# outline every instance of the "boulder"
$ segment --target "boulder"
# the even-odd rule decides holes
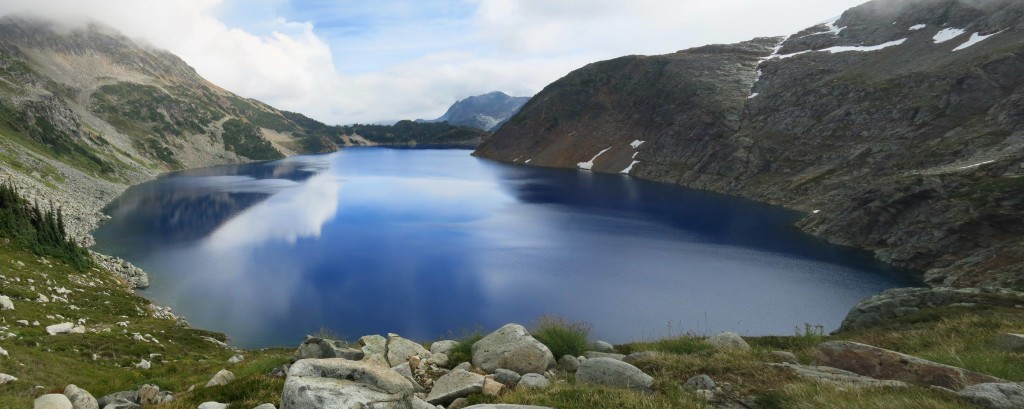
[[[425,399],[428,403],[446,405],[458,398],[465,397],[474,393],[478,393],[482,391],[485,379],[482,375],[462,370],[453,370],[435,381],[432,389]]]
[[[439,367],[446,368],[449,364],[449,358],[447,354],[439,353],[431,353],[431,357],[427,361],[428,363],[436,365]]]
[[[7,296],[0,296],[0,311],[12,310],[16,309],[13,303],[9,297]]]
[[[431,353],[418,343],[393,334],[389,334],[387,345],[387,352],[386,356],[387,360],[392,367],[408,361],[409,357],[418,356],[425,359],[430,358]]]
[[[361,349],[365,355],[377,355],[384,356],[387,349],[387,339],[380,335],[368,335],[360,338],[359,342]]]
[[[648,359],[655,358],[664,355],[664,353],[659,351],[639,351],[630,354],[621,359],[623,361],[635,365],[635,363],[643,360]]]
[[[1024,408],[1024,383],[985,383],[967,386],[959,392],[959,396],[972,403],[986,409],[1015,409]]]
[[[230,370],[222,369],[214,375],[211,379],[204,387],[220,386],[225,385],[235,380],[235,376]]]
[[[135,364],[135,367],[141,369],[150,369],[152,365],[153,364],[149,361],[144,359],[141,359],[139,363]]]
[[[982,383],[1000,383],[1005,381],[991,376],[948,365],[937,363],[916,357],[885,349],[849,341],[832,341],[819,345],[815,359],[823,365],[850,371],[857,374],[877,379],[899,380],[904,382],[938,386],[958,391],[965,386]]]
[[[550,350],[543,344],[530,335],[528,331],[522,326],[517,324],[507,324],[476,342],[472,347],[472,364],[488,373],[493,373],[498,367],[514,371],[519,374],[534,373],[542,373],[555,365],[555,360]]]
[[[448,340],[440,340],[442,341],[437,341],[431,344],[430,349],[431,354],[441,354],[450,355],[451,351],[455,348],[460,344],[458,341]]]
[[[560,370],[568,372],[574,372],[578,369],[580,364],[579,360],[571,355],[565,355],[558,360],[557,367]]]
[[[74,409],[71,402],[64,394],[48,394],[38,397],[34,402],[33,409]]]
[[[497,382],[501,383],[507,387],[512,388],[516,386],[519,382],[522,376],[513,371],[507,370],[508,369],[499,368],[494,371],[494,378]]]
[[[623,360],[626,355],[622,354],[601,352],[593,351],[586,351],[583,356],[589,359],[592,358],[609,358],[619,360]]]
[[[228,404],[211,401],[208,402],[205,402],[199,405],[196,409],[228,409]]]
[[[370,407],[384,409],[406,408],[411,405],[415,387],[403,376],[388,368],[360,361],[353,361],[340,358],[328,358],[326,359],[304,359],[298,361],[290,367],[287,379],[282,394],[281,409],[338,408]]]
[[[880,387],[896,387],[900,388],[909,386],[904,382],[889,380],[880,380],[835,368],[823,366],[812,366],[784,363],[773,363],[769,366],[785,368],[797,375],[817,382],[836,385],[844,387],[865,388],[869,387],[873,388]]]
[[[347,342],[316,337],[311,336],[307,336],[297,349],[294,355],[295,360],[311,358],[319,359],[322,358],[343,358],[353,360],[361,360],[364,356],[363,350],[349,348]]]
[[[455,400],[452,403],[447,406],[447,409],[462,409],[470,405],[468,399],[464,398],[459,398]]]
[[[529,373],[522,376],[516,387],[518,388],[531,389],[547,389],[550,385],[550,381],[542,375],[534,373]]]
[[[269,403],[265,403],[252,408],[255,409],[277,409],[273,404]]]
[[[1009,333],[1001,336],[998,341],[998,346],[1002,349],[1012,351],[1024,351],[1024,334],[1017,334]]]
[[[12,382],[17,381],[17,378],[8,374],[4,373],[0,373],[0,385],[3,385]]]
[[[683,386],[687,390],[691,391],[706,390],[714,390],[716,384],[712,378],[707,375],[702,374],[692,377],[687,380]]]
[[[771,358],[776,362],[795,364],[800,364],[799,360],[793,353],[785,351],[772,351],[770,354]]]
[[[613,345],[604,341],[599,340],[590,345],[590,348],[594,351],[599,352],[614,353],[615,349]]]
[[[1019,303],[1024,298],[1024,294],[1010,290],[995,288],[984,288],[916,287],[914,288],[898,288],[890,289],[861,301],[850,310],[837,332],[880,325],[913,311],[925,308],[931,308],[943,306],[976,304],[1012,306]]]
[[[66,333],[70,333],[76,324],[69,322],[46,326],[46,330],[49,335],[54,335]]]
[[[106,406],[117,401],[122,400],[137,404],[138,400],[138,390],[133,390],[131,391],[126,391],[116,392],[102,397],[97,400],[99,407],[106,409]]]
[[[73,384],[68,384],[64,390],[64,394],[71,403],[74,409],[99,409],[98,403],[95,397],[85,390],[80,388]]]
[[[650,392],[653,385],[653,378],[634,366],[625,362],[609,358],[590,358],[581,364],[576,374],[576,382],[583,384],[600,385],[633,389],[645,392]]]
[[[554,409],[550,407],[546,407],[527,405],[505,404],[478,404],[476,405],[468,406],[462,409]]]
[[[749,351],[751,348],[747,342],[743,340],[741,336],[733,332],[722,332],[708,338],[708,342],[714,349],[719,350]]]
[[[423,392],[424,390],[415,379],[411,366],[408,361],[402,364],[397,366],[391,369],[393,370],[401,375],[412,383],[417,393],[418,392]]]
[[[228,363],[232,364],[236,364],[241,362],[244,361],[244,356],[239,354],[237,354],[228,359]]]

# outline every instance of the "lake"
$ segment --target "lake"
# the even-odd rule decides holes
[[[140,294],[185,316],[193,326],[227,333],[233,344],[241,347],[292,346],[322,328],[352,339],[368,334],[394,332],[411,339],[428,340],[459,335],[474,329],[489,331],[509,321],[528,325],[544,314],[593,324],[593,338],[616,342],[657,338],[685,333],[708,334],[726,330],[748,335],[792,335],[795,327],[810,323],[834,330],[855,302],[888,288],[919,284],[907,274],[888,267],[861,251],[831,245],[791,227],[801,214],[742,199],[615,175],[506,165],[472,157],[469,150],[356,148],[332,154],[294,157],[279,161],[176,172],[130,189],[104,211],[113,217],[94,232],[97,251],[121,257],[150,272],[151,286]]]

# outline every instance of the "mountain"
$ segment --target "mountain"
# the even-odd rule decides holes
[[[630,56],[586,65],[543,89],[474,153],[478,156],[535,166],[591,169],[743,196],[804,211],[799,227],[835,243],[871,249],[879,259],[919,272],[932,285],[1024,287],[1024,98],[1024,2],[1005,0],[914,0],[910,1],[872,1],[846,11],[837,21],[811,27],[785,38],[761,38],[737,44],[706,46],[661,56]]]
[[[490,93],[466,98],[455,103],[440,117],[434,120],[417,120],[417,122],[448,122],[449,124],[476,128],[492,132],[501,126],[506,120],[517,112],[531,97],[512,97],[500,91],[495,91]]]

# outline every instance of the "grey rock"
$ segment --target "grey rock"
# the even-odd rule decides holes
[[[387,339],[380,335],[368,335],[360,338],[359,343],[365,355],[376,355],[385,356],[387,349]]]
[[[431,353],[418,343],[401,337],[396,335],[388,336],[387,350],[386,359],[392,367],[408,361],[408,357],[417,356],[424,359],[430,358]]]
[[[400,409],[410,407],[415,387],[404,377],[391,369],[365,362],[348,360],[341,358],[329,358],[327,359],[304,359],[298,361],[290,367],[282,395],[281,409],[346,408],[369,407],[385,409]]]
[[[427,362],[438,366],[439,367],[444,368],[448,366],[450,362],[447,354],[441,353],[431,353],[431,355]]]
[[[579,367],[580,363],[578,359],[570,355],[565,355],[558,360],[557,367],[560,370],[568,372],[575,372]]]
[[[787,363],[796,364],[801,364],[795,354],[787,351],[773,351],[769,354],[775,362]]]
[[[421,392],[426,391],[416,380],[410,365],[408,361],[391,369],[404,377],[414,385],[416,392]]]
[[[614,353],[615,349],[613,345],[604,341],[598,341],[594,342],[591,346],[592,350],[597,352]]]
[[[770,366],[786,368],[797,375],[817,382],[842,386],[861,388],[893,387],[900,388],[908,387],[907,383],[901,381],[885,380],[880,380],[858,374],[840,369],[823,366],[812,366],[784,363],[771,363]]]
[[[553,409],[555,408],[537,406],[527,405],[505,404],[478,404],[474,405],[463,408],[466,409]]]
[[[749,351],[751,348],[748,343],[742,339],[740,335],[733,332],[722,332],[713,336],[708,339],[708,343],[717,350]]]
[[[364,351],[357,349],[348,348],[348,344],[343,341],[307,336],[303,342],[297,349],[294,356],[295,360],[311,358],[321,359],[322,358],[343,358],[353,360],[361,360],[364,356]]]
[[[487,396],[499,396],[506,389],[505,385],[497,381],[492,378],[485,377],[484,384],[483,383],[482,393]]]
[[[995,288],[964,288],[958,289],[946,287],[919,288],[915,287],[890,289],[861,301],[850,310],[840,327],[839,332],[860,328],[870,327],[879,325],[904,315],[913,310],[946,306],[978,304],[1009,306],[1024,298],[1024,294],[1010,290]]]
[[[9,297],[7,296],[0,296],[0,311],[12,310],[16,309],[13,303]]]
[[[156,404],[159,402],[160,398],[159,396],[160,388],[154,385],[147,384],[140,387],[138,392],[139,400],[139,405],[146,406]]]
[[[101,408],[106,409],[138,409],[142,408],[142,406],[130,400],[126,399],[115,399]]]
[[[124,400],[133,403],[138,403],[139,399],[137,389],[132,391],[126,391],[116,392],[102,397],[97,400],[99,407],[104,408],[109,404],[119,400]]]
[[[634,365],[638,362],[644,360],[658,357],[664,355],[664,353],[659,351],[640,351],[629,354],[622,359],[623,361]]]
[[[580,369],[576,372],[576,381],[583,384],[600,385],[633,389],[645,392],[650,392],[653,385],[653,378],[634,366],[625,362],[609,358],[591,358],[580,364]]]
[[[519,382],[521,378],[521,375],[513,371],[501,368],[494,370],[494,379],[507,387],[512,388],[516,386]]]
[[[555,365],[555,360],[550,350],[544,345],[533,337],[529,333],[523,326],[516,324],[506,324],[506,325],[486,336],[472,346],[472,364],[488,373],[492,373],[499,368],[509,369],[520,374],[533,373],[542,373]]]
[[[218,371],[204,387],[220,386],[225,385],[235,380],[235,375],[230,371],[226,369],[221,369],[223,370]]]
[[[243,361],[244,361],[244,356],[240,354],[236,354],[229,358],[228,363],[235,364],[239,363]]]
[[[49,335],[55,335],[59,334],[70,333],[74,328],[76,324],[69,322],[46,326],[46,330]]]
[[[968,386],[958,393],[961,397],[985,409],[1015,409],[1024,408],[1024,383],[985,383]]]
[[[956,367],[937,363],[920,358],[864,344],[846,341],[832,341],[819,345],[816,356],[817,361],[823,365],[838,368],[876,379],[885,379],[939,386],[955,390],[970,385],[981,383],[995,383],[1006,382],[998,378]]]
[[[99,409],[99,404],[95,397],[85,390],[80,388],[73,384],[68,384],[64,390],[64,394],[69,400],[71,402],[74,409]]]
[[[460,344],[458,341],[448,340],[440,340],[442,341],[437,341],[431,344],[430,349],[431,354],[442,354],[449,355],[452,350]]]
[[[426,396],[426,401],[432,404],[448,404],[458,398],[467,396],[474,393],[478,393],[482,391],[485,378],[481,375],[463,370],[454,370],[440,378],[435,382],[430,393]]]
[[[1001,336],[998,341],[998,346],[1002,349],[1012,351],[1024,351],[1024,334],[1017,334],[1009,333]]]
[[[542,375],[534,373],[529,373],[522,376],[520,380],[516,386],[517,388],[534,389],[545,389],[550,386],[550,382],[547,378]]]
[[[467,362],[463,362],[459,364],[453,369],[459,369],[468,371],[472,371],[473,365]]]
[[[716,384],[712,378],[707,375],[702,374],[692,377],[687,380],[683,386],[687,390],[691,391],[704,390],[714,390]]]
[[[262,404],[253,408],[254,409],[277,409],[273,404],[269,403],[265,403],[263,404]]]
[[[17,378],[11,375],[4,373],[0,373],[0,385],[3,385],[12,382],[17,381]]]
[[[73,409],[72,403],[70,401],[64,394],[47,394],[39,397],[34,401],[33,409]]]
[[[593,351],[586,351],[583,356],[589,359],[594,358],[609,358],[619,360],[623,360],[626,355],[622,354],[601,352]]]
[[[455,399],[452,403],[447,406],[447,409],[462,409],[470,405],[468,399],[464,398],[457,398],[459,399]]]
[[[205,402],[199,405],[197,409],[227,409],[228,405],[227,404],[211,401],[207,402]]]

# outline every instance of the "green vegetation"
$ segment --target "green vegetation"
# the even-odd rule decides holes
[[[484,335],[481,331],[477,330],[461,337],[458,340],[459,344],[452,349],[448,355],[449,357],[449,362],[453,362],[457,363],[464,362],[472,362],[472,345],[484,337]]]
[[[83,144],[77,141],[65,132],[59,129],[49,120],[42,116],[35,116],[18,111],[12,106],[0,102],[0,131],[6,131],[11,139],[45,156],[56,158],[82,170],[106,177],[111,176],[114,172],[113,166],[99,157],[95,151]]]
[[[80,270],[93,265],[86,250],[81,247],[67,236],[61,211],[52,209],[45,211],[41,210],[38,204],[29,203],[12,185],[5,183],[0,186],[0,236],[12,240],[33,251],[36,255],[53,257],[66,262]]]
[[[254,160],[265,160],[278,159],[284,157],[281,153],[274,148],[271,143],[263,139],[259,129],[251,124],[238,119],[232,118],[223,123],[223,138],[225,149]]]
[[[554,316],[541,316],[535,328],[530,332],[533,336],[550,349],[556,359],[566,355],[570,355],[575,357],[583,355],[588,349],[588,338],[591,327],[587,322],[573,322],[563,318]]]
[[[446,123],[420,123],[404,120],[392,125],[366,125],[358,124],[338,127],[339,135],[348,135],[357,134],[371,141],[382,144],[449,144],[472,143],[488,137],[490,133],[477,129],[450,125]]]
[[[268,107],[257,101],[245,99],[233,95],[227,98],[240,117],[246,118],[250,123],[258,127],[271,129],[283,132],[297,131],[300,129],[286,117],[278,113],[273,108]]]
[[[199,99],[188,93],[174,96],[155,86],[126,82],[101,86],[91,97],[90,109],[123,133],[137,137],[152,136],[164,139],[174,136],[181,136],[187,133],[196,134],[207,133],[207,125],[224,117],[224,113],[215,109],[208,103]]]

